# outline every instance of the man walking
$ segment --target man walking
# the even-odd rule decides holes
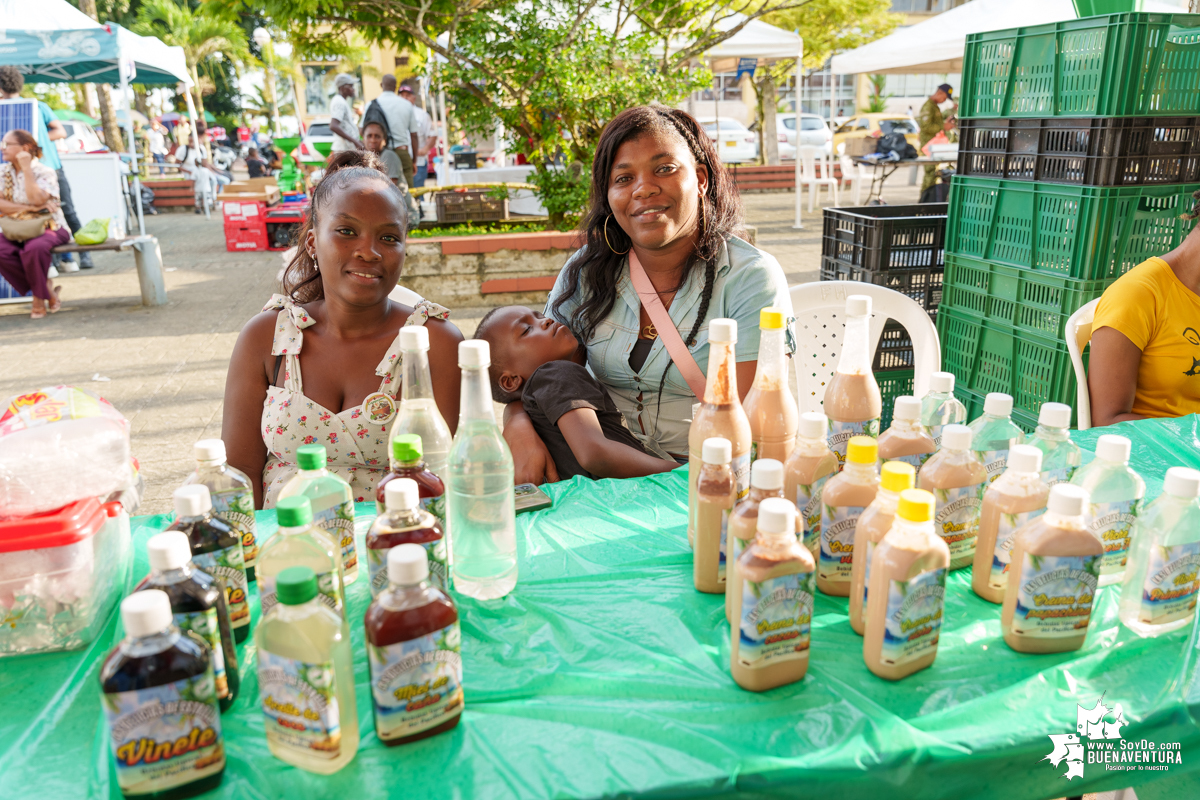
[[[413,104],[396,93],[397,81],[394,75],[388,74],[382,77],[381,82],[382,91],[376,101],[383,112],[388,124],[390,140],[389,145],[400,159],[407,185],[412,186],[415,176],[415,156],[418,151],[418,138],[419,130],[418,121]]]
[[[422,100],[419,95],[415,93],[413,86],[406,82],[401,85],[399,90],[400,98],[408,100],[412,103],[417,120],[418,128],[415,167],[415,176],[412,184],[414,188],[420,188],[424,186],[428,176],[428,159],[431,152],[436,145],[437,139],[431,117],[423,108]]]
[[[953,90],[949,84],[942,84],[937,89],[934,94],[929,97],[922,107],[917,118],[919,129],[919,150],[923,149],[927,143],[941,132],[949,132],[955,125],[954,121],[945,121],[940,105],[951,99]],[[925,167],[923,180],[921,186],[921,194],[936,183],[937,175],[936,165],[930,164]]]
[[[351,100],[356,94],[357,79],[353,76],[345,73],[339,73],[334,80],[335,93],[330,102],[329,107],[331,116],[330,129],[333,134],[332,153],[365,148],[358,134],[358,120],[351,105]]]

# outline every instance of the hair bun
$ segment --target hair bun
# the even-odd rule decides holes
[[[326,177],[342,169],[357,168],[366,168],[386,172],[379,157],[371,151],[355,149],[333,153],[327,161],[325,172]]]

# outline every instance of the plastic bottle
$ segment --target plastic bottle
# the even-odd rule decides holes
[[[733,599],[742,589],[738,572],[733,568],[741,554],[754,539],[757,532],[758,511],[761,501],[770,497],[785,497],[784,486],[783,465],[775,459],[761,458],[751,465],[751,486],[747,497],[737,504],[730,515],[727,530],[727,540],[725,603],[727,621],[733,621],[732,611]],[[798,527],[801,521],[797,518]]]
[[[945,541],[951,553],[951,570],[972,565],[976,545],[982,497],[987,481],[986,469],[971,448],[973,436],[969,428],[963,425],[947,425],[943,428],[942,447],[922,468],[917,480],[919,488],[933,493],[936,501],[934,529]]]
[[[1076,650],[1084,646],[1098,583],[1100,562],[1104,549],[1099,539],[1087,529],[1084,515],[1089,497],[1085,489],[1069,484],[1058,484],[1050,490],[1047,512],[1018,531],[1013,549],[1010,570],[1001,613],[1001,626],[1005,642],[1015,651],[1029,653],[1052,653]]]
[[[180,487],[173,494],[177,520],[167,529],[184,532],[189,537],[193,563],[202,570],[217,579],[224,589],[231,627],[236,641],[243,642],[250,633],[251,616],[247,593],[248,583],[244,567],[241,539],[229,525],[212,515],[212,505],[207,486],[199,484]]]
[[[225,444],[219,439],[205,439],[197,442],[193,448],[198,467],[184,480],[184,485],[203,484],[209,489],[214,515],[229,525],[242,539],[244,562],[248,580],[254,581],[258,547],[256,539],[256,528],[253,484],[245,474],[227,464]]]
[[[227,710],[239,694],[240,682],[236,650],[223,590],[218,580],[192,565],[190,543],[183,531],[167,531],[151,537],[147,544],[151,573],[137,585],[135,591],[160,590],[168,595],[175,625],[184,633],[200,638],[209,648],[213,669],[215,691],[221,711]]]
[[[909,489],[901,493],[893,526],[876,547],[872,555],[863,648],[864,662],[873,674],[888,680],[899,680],[931,665],[936,657],[944,611],[945,582],[950,558],[949,548],[933,528],[934,498],[928,491]]]
[[[1045,511],[1050,489],[1041,477],[1042,451],[1031,445],[1014,445],[1009,454],[1008,467],[1000,479],[988,486],[984,494],[972,571],[972,590],[986,601],[998,604],[1002,603],[1007,585],[1016,533],[1024,526]]]
[[[1174,466],[1167,471],[1163,485],[1163,493],[1139,513],[1120,597],[1119,616],[1124,625],[1141,637],[1155,637],[1190,624],[1195,615],[1200,568],[1200,471]]]
[[[1069,438],[1069,428],[1072,410],[1069,405],[1047,402],[1040,407],[1038,426],[1033,437],[1027,442],[1043,452],[1041,472],[1042,480],[1051,487],[1060,483],[1069,483],[1082,461],[1081,449]]]
[[[842,344],[842,351],[837,368],[826,389],[823,401],[823,409],[828,419],[828,444],[843,466],[846,460],[847,444],[852,437],[861,435],[878,438],[882,405],[881,394],[871,366],[871,344],[869,331],[871,312],[871,298],[861,295],[847,296],[845,331]]]
[[[257,631],[259,695],[268,746],[274,756],[291,765],[317,774],[333,774],[354,759],[359,741],[355,696],[355,685],[349,636],[344,620],[319,599],[317,575],[309,567],[295,566],[283,570],[276,578],[277,603],[262,618]]]
[[[918,469],[935,453],[936,447],[933,438],[925,429],[920,420],[922,402],[908,395],[895,398],[892,425],[878,437],[879,458],[881,462],[900,461],[911,465]]]
[[[277,602],[276,579],[285,569],[295,566],[304,566],[313,570],[318,582],[319,600],[338,614],[344,616],[345,594],[340,548],[324,529],[314,524],[310,503],[307,497],[296,496],[280,500],[276,507],[279,528],[276,534],[265,542],[260,551],[258,583],[263,617]]]
[[[940,448],[942,431],[946,424],[965,424],[967,413],[965,406],[954,396],[955,376],[948,372],[933,372],[930,377],[930,390],[921,400],[921,422],[927,432],[933,439],[936,447]]]
[[[452,441],[452,435],[434,400],[428,355],[429,347],[428,330],[423,326],[405,326],[400,329],[400,347],[403,359],[402,366],[401,403],[397,418],[389,435],[393,441],[402,434],[414,434],[422,438],[425,466],[437,476],[444,478]]]
[[[134,593],[121,602],[121,615],[126,637],[111,651],[100,670],[103,706],[119,789],[125,797],[170,800],[195,796],[219,787],[225,767],[225,755],[211,659],[205,644],[194,637],[183,635],[173,623],[170,599],[163,591],[149,590]],[[170,751],[172,758],[148,760],[145,754]]]
[[[503,597],[513,590],[518,580],[517,548],[515,524],[514,469],[511,453],[495,420],[489,381],[490,350],[487,341],[469,340],[460,343],[458,352],[461,377],[460,419],[451,450],[447,470],[447,528],[454,586],[457,592],[481,600]]]
[[[355,509],[352,490],[349,484],[339,476],[326,470],[327,454],[323,445],[303,445],[296,450],[298,473],[286,483],[280,492],[280,499],[295,496],[306,496],[310,502],[314,523],[323,528],[340,547],[344,583],[348,585],[356,580],[358,573],[358,559],[355,538]]]
[[[1025,439],[1023,431],[1011,421],[1013,401],[1011,396],[1001,393],[988,393],[985,398],[984,413],[969,425],[974,437],[971,446],[986,469],[989,482],[995,482],[1005,471],[1008,452],[1012,445],[1023,443]]]
[[[827,445],[828,420],[824,414],[819,412],[806,412],[800,416],[796,446],[785,465],[785,497],[793,501],[801,518],[805,545],[813,556],[814,560],[818,558],[822,511],[821,502],[821,491],[827,480],[841,468],[838,459]]]
[[[1134,523],[1139,513],[1145,493],[1145,482],[1128,464],[1131,448],[1130,440],[1122,436],[1107,434],[1099,437],[1096,443],[1095,459],[1087,465],[1078,469],[1070,482],[1085,489],[1091,499],[1090,504],[1085,510],[1088,528],[1104,545],[1104,555],[1100,567],[1100,587],[1121,582],[1126,565]]]
[[[845,469],[826,482],[822,490],[822,516],[819,554],[817,560],[817,587],[824,594],[836,596],[848,596],[850,592],[855,534],[859,516],[875,499],[880,481],[877,465],[877,445],[874,439],[864,436],[855,436],[848,442]]]
[[[381,478],[376,488],[377,514],[383,514],[386,508],[385,495],[386,486],[392,481],[398,478],[409,478],[417,483],[420,497],[420,506],[422,510],[433,515],[444,530],[445,524],[445,485],[441,477],[428,468],[428,464],[423,459],[423,442],[417,434],[399,434],[391,441],[392,455],[390,462],[390,471]]]
[[[395,746],[423,739],[454,728],[459,722],[464,706],[461,636],[457,609],[451,597],[428,581],[426,550],[418,544],[401,544],[388,551],[386,572],[389,586],[372,601],[364,617],[372,701],[377,737],[387,745]]]
[[[814,563],[811,555],[796,538],[795,506],[784,498],[766,498],[759,504],[757,537],[739,558],[735,567],[740,574],[742,591],[734,600],[730,660],[732,676],[739,686],[750,691],[763,691],[802,680],[808,668],[814,592]]]
[[[366,551],[369,570],[371,595],[376,598],[388,585],[387,561],[389,552],[397,546],[407,543],[420,544],[426,551],[430,583],[443,593],[449,591],[449,564],[445,537],[438,519],[419,505],[419,485],[411,478],[399,478],[388,483],[385,488],[386,511],[375,519],[366,536]]]
[[[695,546],[695,532],[698,495],[696,491],[702,458],[702,446],[706,439],[720,437],[730,441],[732,450],[731,468],[735,479],[737,498],[742,499],[748,491],[750,461],[752,438],[749,420],[740,402],[737,384],[735,346],[737,339],[737,322],[730,319],[713,319],[709,326],[709,354],[705,396],[698,413],[694,414],[689,431],[689,499],[688,540],[690,546]]]
[[[853,547],[857,556],[852,563],[851,586],[849,597],[850,624],[853,630],[861,636],[865,631],[865,613],[869,594],[870,564],[875,548],[892,527],[897,510],[900,493],[915,487],[916,471],[912,464],[896,461],[887,461],[881,467],[880,486],[875,498],[860,516],[855,530]]]
[[[788,360],[785,346],[786,320],[783,312],[775,308],[765,308],[760,311],[760,340],[756,376],[743,404],[751,430],[751,464],[759,458],[769,458],[785,462],[795,445],[797,426],[798,406],[788,384]]]
[[[702,451],[703,462],[697,484],[697,508],[696,537],[693,562],[694,586],[699,591],[707,593],[724,593],[726,581],[726,556],[728,519],[735,502],[735,483],[731,467],[731,445],[727,439],[716,437],[705,440]]]

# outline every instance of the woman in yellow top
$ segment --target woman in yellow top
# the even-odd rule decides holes
[[[1129,271],[1106,290],[1095,310],[1088,378],[1093,426],[1099,427],[1121,421],[1154,417],[1176,417],[1200,412],[1200,232],[1199,224],[1178,247],[1161,257],[1151,258]],[[1192,212],[1181,217],[1192,221],[1200,217],[1200,194],[1198,190]]]

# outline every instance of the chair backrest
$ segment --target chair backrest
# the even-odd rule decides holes
[[[1079,430],[1088,430],[1091,426],[1090,399],[1086,372],[1082,359],[1082,351],[1089,345],[1095,312],[1100,298],[1087,303],[1072,314],[1066,323],[1064,335],[1077,383],[1077,426]]]
[[[850,281],[824,281],[794,285],[789,290],[796,320],[796,386],[800,412],[822,411],[825,388],[836,369],[841,353],[846,297],[857,294],[870,296],[872,303],[873,316],[870,327],[872,353],[877,346],[887,319],[894,319],[906,328],[914,344],[914,395],[919,398],[928,392],[930,374],[941,369],[940,344],[935,326],[922,306],[907,296],[885,287]]]
[[[857,168],[853,161],[844,154],[838,156],[843,179],[853,180],[857,178]]]
[[[411,307],[414,306],[423,299],[420,295],[410,289],[397,284],[389,294],[389,299],[394,301]]]
[[[797,148],[797,158],[801,168],[801,175],[804,180],[813,180],[816,176],[815,169],[817,148],[809,146],[802,146]]]

